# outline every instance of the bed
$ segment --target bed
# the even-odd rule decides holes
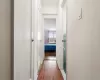
[[[45,52],[50,51],[56,51],[56,44],[45,44]]]

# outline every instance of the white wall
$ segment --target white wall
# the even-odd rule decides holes
[[[50,7],[46,6],[48,7],[44,6],[46,7],[42,7],[42,13],[45,14],[57,14],[57,7]]]
[[[45,17],[44,22],[44,27],[46,30],[55,29],[56,31],[56,19],[46,19]]]
[[[11,80],[11,0],[0,0],[0,80]]]
[[[57,14],[57,12],[58,6],[57,8],[59,0],[41,0],[42,8],[42,10],[41,10],[43,14]]]
[[[30,78],[30,62],[31,46],[31,41],[30,43],[31,39],[31,1],[29,0],[14,0],[14,80],[29,80]]]
[[[43,18],[52,19],[57,18],[57,14],[43,14]]]
[[[67,30],[68,30],[67,40],[68,38],[67,45],[68,43],[67,48],[68,48],[67,50],[68,66],[68,73],[67,80],[100,80],[100,49],[100,17],[99,19],[100,11],[100,1],[98,0],[68,0],[68,26]],[[78,20],[78,18],[80,14],[80,9],[82,8],[83,10],[83,18],[80,20]]]

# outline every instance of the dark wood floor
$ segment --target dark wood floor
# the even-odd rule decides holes
[[[45,52],[45,56],[56,56],[56,52]]]
[[[41,69],[40,70],[38,75],[38,79],[36,80],[63,80],[62,74],[61,73],[58,67],[56,62],[56,58],[54,57],[49,57],[51,56],[47,57],[46,57],[43,64]]]

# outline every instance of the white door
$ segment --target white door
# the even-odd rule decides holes
[[[57,20],[57,28],[56,26],[57,29],[56,34],[57,34],[56,38],[57,36],[56,41],[56,46],[57,44],[56,49],[57,62],[60,69],[61,71],[63,68],[63,42],[62,44],[63,36],[63,29],[62,25],[63,27],[62,20],[62,10],[61,6],[59,6],[59,10]]]
[[[31,38],[31,26],[32,28],[31,23],[31,0],[14,0],[14,80],[29,80],[30,78],[31,73],[30,70],[31,66],[30,68],[31,64],[30,66],[30,59],[32,58],[30,58],[32,50],[31,51],[32,47],[31,49],[32,45]]]
[[[63,69],[64,75],[63,73],[64,80],[66,80],[66,76],[67,66],[67,53],[66,55],[67,51],[67,40],[66,42],[67,38],[67,16],[66,12],[67,14],[66,9],[66,3],[63,7],[63,13],[62,11],[63,15],[63,42],[62,40],[63,44]]]

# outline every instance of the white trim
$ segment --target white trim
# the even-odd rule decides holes
[[[38,79],[38,74],[36,77],[36,80]]]
[[[57,13],[53,14],[55,13],[41,13],[44,15],[57,15]]]
[[[57,18],[57,14],[43,14],[43,19],[47,18],[48,19],[49,18],[50,19],[54,18],[55,20]]]
[[[65,74],[64,70],[61,70],[62,75],[64,79],[65,80],[66,80],[66,72]]]
[[[43,46],[45,42],[44,41],[44,17],[42,13],[41,16],[41,17],[43,29],[43,40],[42,38],[43,42]],[[44,57],[45,59],[45,55],[44,53]],[[44,49],[44,48],[43,47],[43,49]],[[44,52],[45,54],[45,51]]]
[[[64,80],[67,80],[67,76],[63,69],[62,70],[58,64],[58,67],[62,74]]]
[[[58,15],[56,14],[42,14],[43,27],[44,29],[44,19],[56,19],[56,30],[57,28],[58,19],[57,21],[58,18]],[[46,33],[42,34],[45,35],[45,34]],[[44,43],[44,38],[43,41]],[[43,30],[43,32],[44,32],[44,31]],[[56,39],[57,39],[57,38],[56,37]],[[57,50],[57,49],[56,48],[56,50]],[[56,57],[57,59],[57,56]]]

